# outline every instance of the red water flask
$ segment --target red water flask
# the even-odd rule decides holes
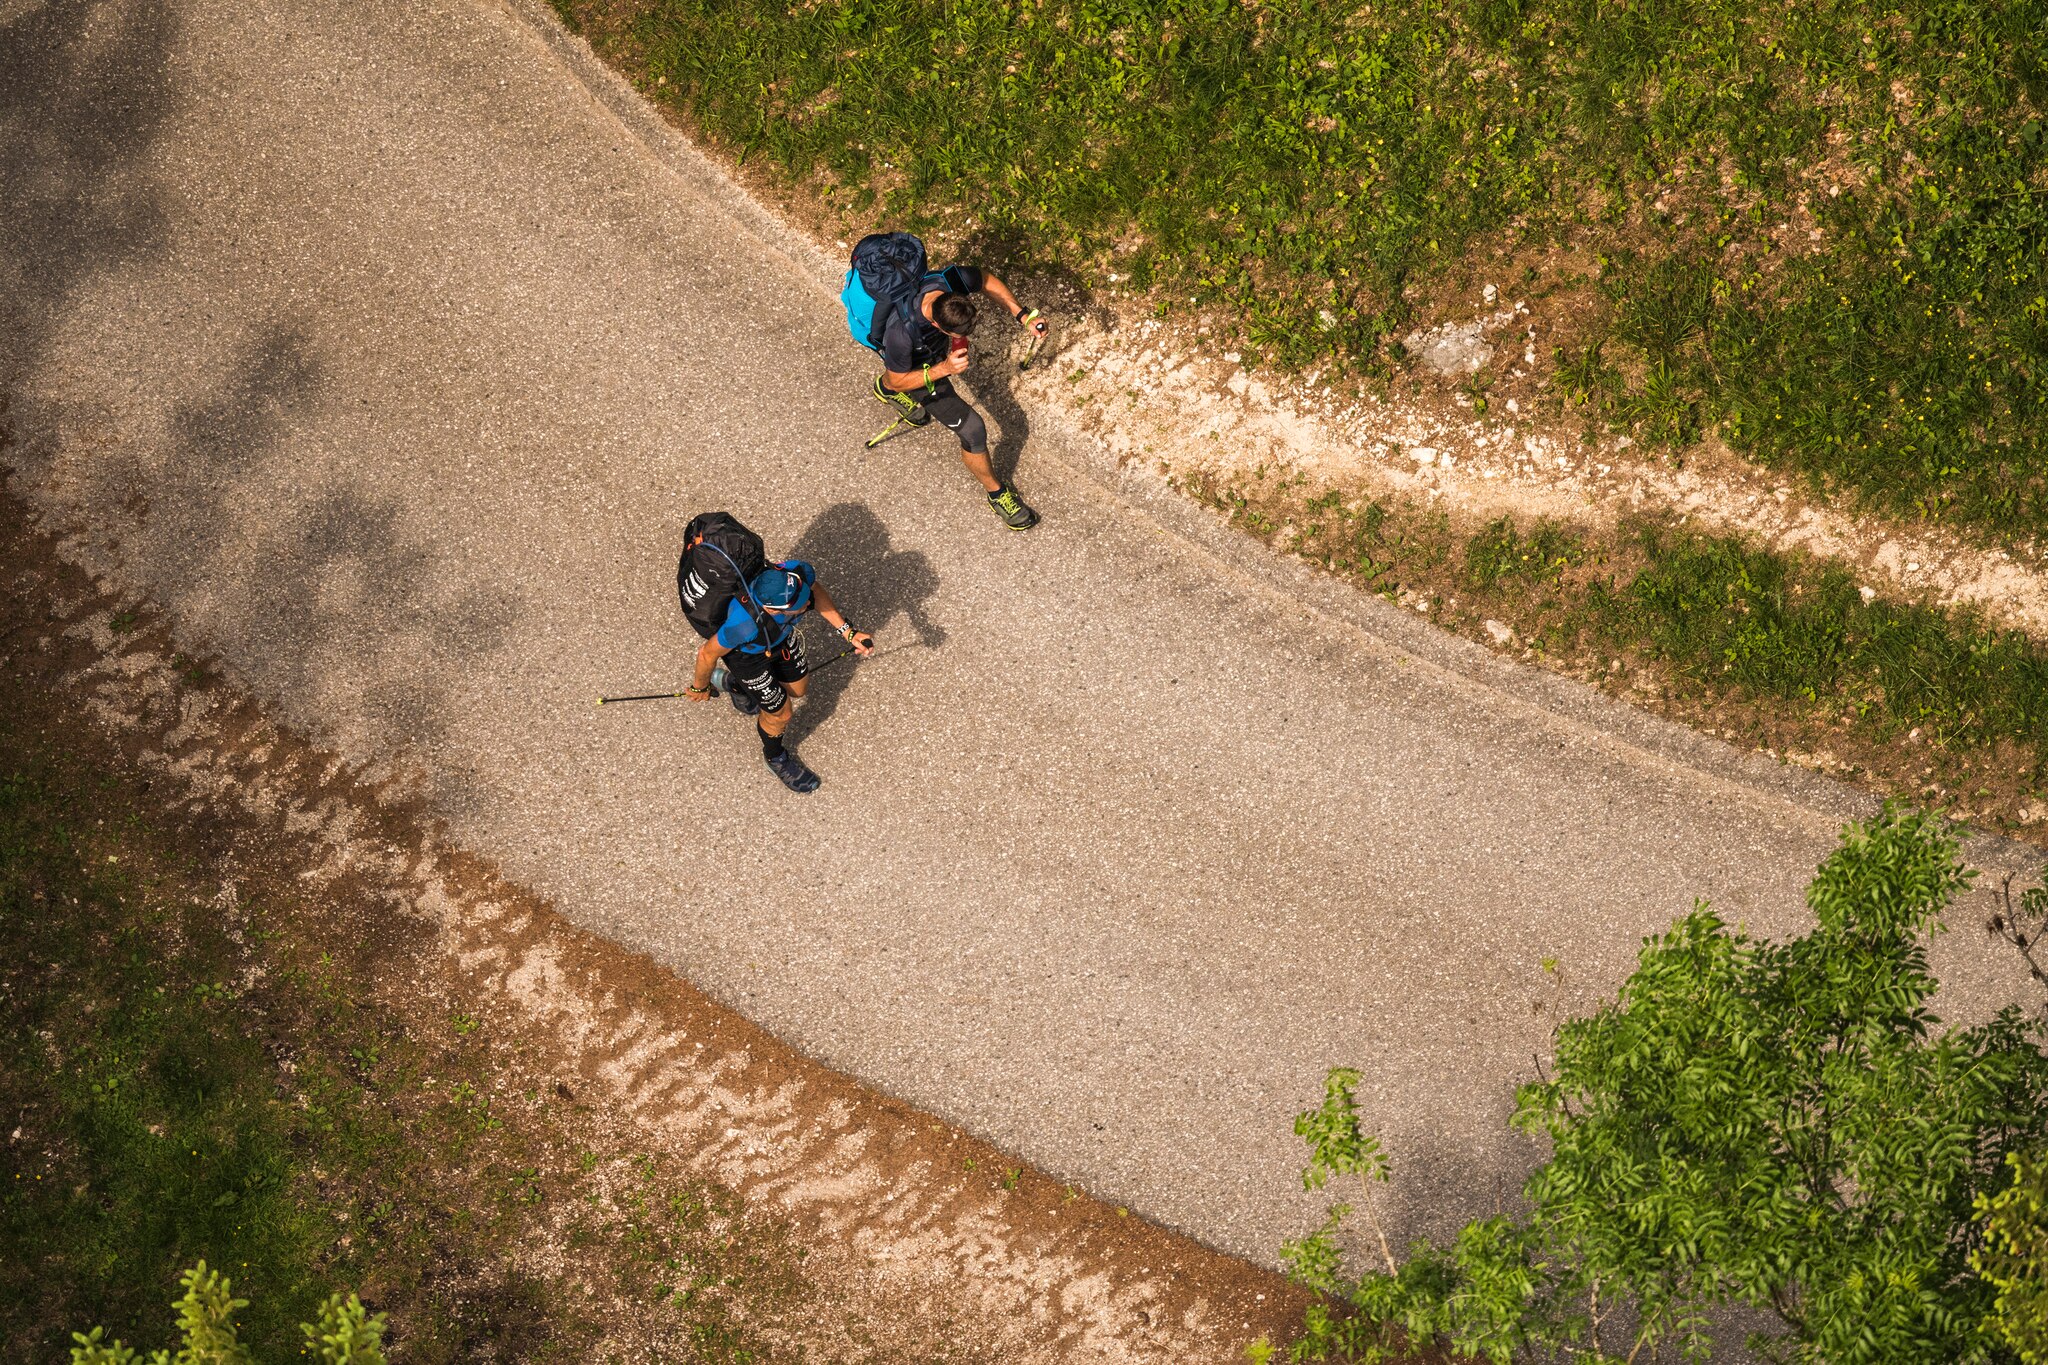
[[[963,360],[969,348],[969,340],[966,336],[950,335],[949,360]]]

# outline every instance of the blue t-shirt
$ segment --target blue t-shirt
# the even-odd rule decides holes
[[[779,617],[766,611],[759,612],[759,620],[737,593],[730,602],[723,622],[715,634],[716,642],[725,649],[749,653],[765,653],[788,642],[794,631],[796,619],[803,613],[798,612]],[[788,567],[801,573],[807,581],[815,582],[815,572],[808,562],[791,560],[784,562]],[[769,633],[763,638],[762,625]],[[804,611],[810,608],[807,600]]]

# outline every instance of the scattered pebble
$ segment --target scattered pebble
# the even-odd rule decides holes
[[[1492,619],[1488,619],[1483,622],[1483,627],[1496,644],[1507,645],[1514,635],[1512,629],[1502,622]]]

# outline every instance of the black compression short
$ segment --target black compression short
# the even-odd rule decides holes
[[[729,686],[744,690],[766,712],[779,712],[789,701],[784,685],[801,679],[808,674],[808,666],[799,641],[792,637],[786,645],[765,653],[733,650],[724,657]]]

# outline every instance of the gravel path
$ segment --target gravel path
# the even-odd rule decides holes
[[[1644,935],[1703,894],[1758,928],[1796,928],[1803,884],[1858,799],[1807,775],[1766,766],[1509,665],[1260,553],[1142,485],[1119,486],[1099,455],[989,393],[1042,528],[1020,537],[995,523],[937,430],[860,450],[882,419],[813,254],[736,196],[526,11],[478,2],[0,1],[0,350],[16,484],[83,561],[167,605],[190,640],[318,740],[419,789],[457,838],[594,930],[653,954],[808,1053],[955,1121],[1108,1198],[1260,1261],[1313,1218],[1289,1124],[1332,1063],[1357,1064],[1397,1168],[1394,1209],[1403,1236],[1493,1208],[1530,1158],[1501,1122],[1555,1019],[1612,991]],[[826,674],[798,729],[823,790],[793,798],[763,770],[751,730],[722,705],[594,708],[595,695],[674,686],[692,638],[675,610],[672,567],[681,523],[705,507],[727,507],[821,572],[882,655]],[[1966,924],[1937,951],[1959,1017],[2020,992],[2020,975]]]

